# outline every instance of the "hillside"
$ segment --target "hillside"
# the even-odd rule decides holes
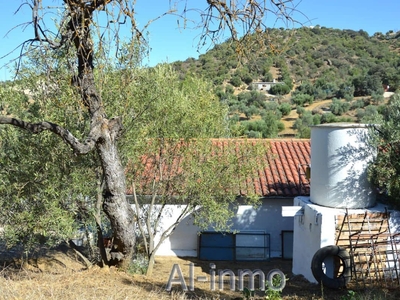
[[[342,121],[363,122],[372,121],[382,110],[378,107],[385,104],[383,95],[385,91],[396,91],[400,86],[400,32],[375,33],[372,37],[364,31],[342,30],[332,29],[317,26],[313,28],[287,29],[272,29],[266,33],[264,41],[250,44],[254,47],[238,56],[237,52],[238,46],[229,41],[216,46],[197,60],[191,58],[173,63],[174,68],[184,76],[188,73],[194,73],[213,82],[217,96],[229,106],[231,120],[235,126],[234,135],[256,137],[296,136],[305,137],[310,134],[307,127],[321,123]],[[256,90],[254,82],[281,82],[273,87],[267,92]],[[325,100],[325,109],[316,109],[309,105]]]

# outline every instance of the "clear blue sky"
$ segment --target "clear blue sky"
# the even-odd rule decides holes
[[[293,17],[308,26],[318,25],[330,28],[361,30],[365,30],[371,35],[377,32],[385,33],[391,30],[400,31],[400,20],[398,16],[400,12],[400,0],[294,0],[298,4],[297,9],[302,13],[297,13]],[[172,62],[178,60],[184,60],[190,57],[197,58],[199,54],[197,50],[197,46],[199,31],[189,29],[183,30],[178,30],[177,17],[173,16],[166,16],[154,22],[149,28],[149,37],[152,50],[149,57],[144,63],[154,65],[160,62]],[[31,14],[28,7],[22,7],[19,13],[13,14],[24,1],[20,0],[2,1],[0,16],[0,58],[20,45],[20,43],[32,36],[31,28],[18,27],[7,34],[8,31],[18,25],[30,20]],[[169,0],[137,0],[136,11],[139,25],[145,25],[146,21],[157,17],[168,9]],[[18,50],[7,57],[0,60],[0,80],[9,79],[9,75],[3,66],[9,60],[18,56]],[[188,0],[190,6],[192,2],[198,7],[206,0]],[[62,1],[42,0],[52,5]],[[203,53],[208,49],[204,48],[199,53]],[[274,20],[271,16],[271,28]]]

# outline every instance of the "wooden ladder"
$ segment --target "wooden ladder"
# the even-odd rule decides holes
[[[387,210],[383,213],[373,213],[366,211],[362,214],[350,214],[347,208],[346,212],[340,224],[337,228],[337,235],[336,244],[348,250],[351,259],[353,280],[358,284],[361,283],[365,286],[368,284],[376,284],[383,281],[387,285],[400,284],[399,267],[399,253],[398,245],[400,238],[398,234],[391,234],[389,223],[389,214]]]

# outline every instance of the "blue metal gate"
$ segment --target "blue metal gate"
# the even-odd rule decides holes
[[[253,231],[251,232],[225,233],[211,232],[202,232],[199,241],[199,258],[203,260],[268,260],[270,257],[270,235],[261,231]]]

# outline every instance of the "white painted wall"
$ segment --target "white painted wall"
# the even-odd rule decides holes
[[[293,199],[269,199],[263,201],[259,207],[254,207],[246,205],[240,205],[233,220],[233,225],[232,230],[245,231],[264,231],[270,234],[271,257],[282,257],[282,245],[281,230],[293,230],[293,218],[285,218],[281,216],[281,207],[284,206],[292,205]],[[196,257],[198,252],[198,238],[199,228],[193,224],[192,216],[188,216],[180,223],[170,237],[163,242],[156,253],[160,256],[189,256]],[[166,228],[171,225],[173,221],[178,217],[183,208],[182,206],[172,205],[168,205],[167,210],[162,219],[159,230],[161,232]],[[159,240],[159,234],[156,238],[156,244]]]
[[[292,199],[269,199],[263,201],[261,205],[257,208],[254,208],[250,206],[240,206],[233,221],[233,229],[243,231],[261,230],[270,234],[271,257],[282,257],[282,239],[281,234],[282,230],[293,230],[293,218],[286,218],[281,216],[282,206],[292,205],[293,201]]]
[[[294,234],[293,257],[293,261],[292,270],[294,274],[302,274],[308,281],[316,283],[317,282],[312,274],[311,267],[311,261],[316,251],[325,246],[331,245],[335,245],[335,214],[334,209],[332,209],[316,205],[311,203],[308,197],[296,197],[294,200],[294,206],[302,206],[304,209],[304,216],[294,216]]]
[[[400,211],[391,211],[389,222],[390,230],[391,233],[400,233]]]
[[[160,246],[155,255],[168,256],[197,257],[197,244],[199,228],[193,224],[193,221],[190,215],[181,221],[169,238],[166,239]],[[159,224],[158,231],[155,238],[155,246],[159,243],[162,233],[174,223],[180,215],[186,206],[181,205],[166,205]],[[158,211],[160,206],[156,204],[154,210]],[[135,210],[134,204],[132,207]]]
[[[369,127],[364,124],[342,123],[330,123],[311,127],[311,179],[310,194],[311,202],[323,206],[335,208],[364,208],[373,207],[376,203],[376,197],[375,190],[368,181],[367,174],[367,169],[368,165],[374,158],[376,154],[376,149],[370,141]]]

